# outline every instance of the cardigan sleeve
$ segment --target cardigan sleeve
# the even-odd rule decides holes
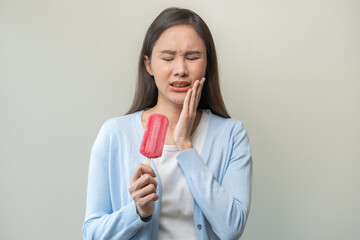
[[[109,139],[107,133],[107,122],[105,122],[100,131],[91,150],[89,169],[87,195],[86,210],[86,214],[82,232],[84,239],[130,239],[140,228],[148,223],[141,220],[139,216],[136,212],[136,207],[134,202],[132,202],[117,211],[113,212],[110,195],[109,180],[109,166],[110,156]]]
[[[234,136],[232,141],[230,141],[231,151],[226,159],[217,159],[217,161],[226,161],[228,165],[224,174],[221,184],[215,179],[212,171],[208,168],[195,149],[190,149],[181,153],[177,157],[178,161],[187,179],[191,191],[196,202],[217,236],[221,239],[238,239],[241,235],[244,229],[248,216],[250,205],[252,177],[252,161],[248,137],[245,129],[239,121],[234,127],[233,132]],[[212,154],[218,156],[224,156],[221,154]]]

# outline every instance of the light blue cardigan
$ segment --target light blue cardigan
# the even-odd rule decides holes
[[[231,119],[222,118],[206,110],[210,115],[208,130],[201,154],[199,155],[195,149],[190,149],[179,154],[177,158],[187,180],[194,199],[194,220],[197,239],[236,239],[240,237],[244,229],[249,212],[250,204],[252,176],[252,162],[249,142],[245,128],[241,122]],[[142,110],[132,114],[108,120],[103,125],[92,148],[90,160],[87,196],[86,216],[83,226],[83,239],[157,239],[158,235],[160,212],[160,200],[156,201],[153,215],[144,221],[137,215],[135,204],[128,191],[131,177],[139,163],[145,163],[145,157],[139,153],[140,146],[144,131],[141,121]],[[157,175],[156,179],[158,183],[157,192],[161,199],[161,181],[153,163],[152,167]]]

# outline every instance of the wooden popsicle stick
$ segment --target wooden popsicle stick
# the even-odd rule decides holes
[[[145,164],[150,166],[150,158],[147,158],[146,162],[147,163]]]

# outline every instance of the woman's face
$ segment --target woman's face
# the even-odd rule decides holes
[[[160,36],[153,48],[151,60],[146,55],[144,58],[144,62],[147,70],[150,75],[154,76],[155,82],[158,89],[158,104],[183,104],[187,90],[192,87],[195,81],[200,79],[205,76],[206,67],[207,65],[206,48],[204,42],[192,27],[188,25],[178,25],[166,29]]]

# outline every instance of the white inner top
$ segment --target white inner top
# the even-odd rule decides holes
[[[162,156],[153,160],[161,180],[162,190],[160,217],[159,239],[185,239],[187,240],[196,239],[196,235],[193,214],[193,196],[188,186],[187,181],[179,164],[176,157],[179,153],[176,145],[164,145]],[[192,144],[199,154],[201,152],[205,138],[208,126],[209,118],[209,114],[204,111],[203,110],[201,119],[197,128],[191,137]]]

